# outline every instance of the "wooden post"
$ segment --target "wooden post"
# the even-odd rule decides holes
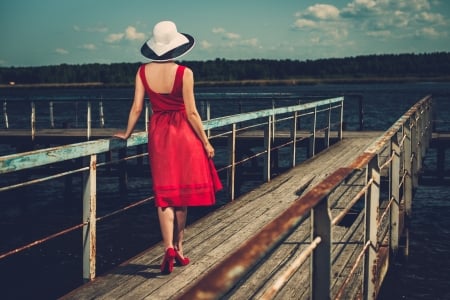
[[[151,113],[148,101],[146,101],[145,104],[145,131],[148,132],[149,122]]]
[[[230,168],[227,173],[228,181],[228,188],[231,202],[235,199],[235,191],[236,169],[236,123],[232,123],[232,130],[231,135],[230,135],[228,140],[229,156],[229,162]]]
[[[97,156],[94,154],[90,156],[89,165],[89,172],[85,172],[84,177],[83,206],[83,223],[88,223],[83,226],[83,279],[86,281],[90,281],[94,279],[96,275],[96,198],[96,164]]]
[[[344,98],[341,102],[340,118],[338,135],[338,139],[341,140],[342,140],[343,136],[343,124],[344,116],[343,118],[344,112],[343,114],[344,106]]]
[[[390,181],[390,196],[394,199],[391,206],[390,211],[390,247],[391,253],[395,255],[398,251],[399,244],[400,230],[399,222],[400,222],[400,181],[399,179],[400,175],[400,147],[397,139],[397,135],[393,135],[391,139],[391,148],[393,157],[390,163]]]
[[[410,119],[412,122],[410,123],[411,137],[411,142],[412,160],[411,173],[413,186],[413,190],[415,190],[418,186],[418,154],[417,150],[418,146],[418,138],[417,121],[415,117],[415,115],[412,115]]]
[[[309,153],[308,157],[313,157],[315,154],[316,133],[317,119],[317,106],[315,106],[314,109],[313,126],[312,133],[312,137],[309,138],[310,143],[309,144]]]
[[[104,116],[103,101],[100,101],[99,104],[99,111],[100,127],[103,128],[104,128],[104,125],[105,121]]]
[[[35,134],[36,128],[35,129],[36,123],[35,105],[35,104],[32,100],[31,105],[31,137],[33,142],[35,138]]]
[[[127,184],[128,180],[127,171],[127,163],[125,159],[127,154],[127,148],[121,148],[119,151],[119,157],[118,157],[120,161],[119,166],[119,185],[120,193],[124,195],[127,191]]]
[[[4,121],[4,125],[7,130],[9,127],[8,117],[7,112],[7,104],[6,99],[3,104],[3,109]]]
[[[311,226],[312,230],[311,235],[311,241],[320,236],[321,240],[320,243],[312,254],[310,268],[310,299],[317,300],[330,299],[331,283],[331,246],[332,242],[331,219],[331,214],[328,203],[328,198],[324,198],[312,209],[311,218]]]
[[[358,97],[359,117],[359,129],[360,131],[364,130],[364,112],[363,103],[363,99],[362,95],[358,95],[357,97]]]
[[[331,112],[332,108],[330,107],[332,106],[330,103],[328,111],[328,122],[327,127],[325,131],[324,142],[324,147],[325,149],[329,147],[330,143],[330,139],[331,125]]]
[[[89,101],[88,100],[87,105],[87,136],[86,135],[87,140],[90,140],[91,134],[91,102]]]
[[[54,121],[54,112],[53,101],[51,101],[49,102],[49,106],[50,122],[50,126],[51,128],[55,128]]]
[[[211,112],[210,101],[207,101],[206,112],[206,119],[209,120],[211,119]],[[207,137],[209,138],[211,135],[211,131],[209,128],[207,131]]]
[[[292,142],[291,147],[291,166],[294,167],[295,167],[296,163],[296,153],[297,133],[297,119],[298,113],[296,110],[293,114],[293,120],[291,124],[290,133]]]
[[[373,178],[373,182],[368,190],[366,194],[365,201],[365,244],[370,240],[370,246],[369,246],[365,256],[364,267],[364,295],[363,299],[376,299],[376,285],[378,269],[377,268],[377,251],[378,247],[377,232],[377,227],[379,207],[380,189],[380,171],[378,165],[378,158],[376,155],[369,163],[366,173],[366,182]]]
[[[271,150],[272,132],[271,128],[272,124],[272,116],[268,116],[268,122],[265,127],[264,132],[264,147],[266,151],[266,155],[264,157],[264,171],[263,178],[264,182],[269,182],[271,179]]]
[[[403,133],[405,137],[403,148],[404,148],[403,163],[406,174],[403,186],[404,188],[403,192],[404,196],[405,206],[405,212],[407,217],[411,215],[412,204],[413,194],[413,184],[412,157],[411,132],[410,125],[411,119],[409,119],[409,122],[405,122],[403,126]]]

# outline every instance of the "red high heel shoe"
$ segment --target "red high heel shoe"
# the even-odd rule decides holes
[[[185,266],[189,264],[190,262],[189,258],[187,257],[182,258],[178,252],[178,251],[175,250],[175,261],[181,266]]]
[[[173,270],[174,261],[176,253],[174,249],[172,248],[168,248],[165,253],[165,255],[162,263],[160,268],[162,273],[165,274],[170,274]]]

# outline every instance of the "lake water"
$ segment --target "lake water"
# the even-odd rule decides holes
[[[345,95],[344,118],[347,129],[359,129],[359,99],[363,99],[364,121],[364,130],[386,130],[411,106],[426,95],[432,94],[435,112],[436,130],[450,132],[450,83],[408,83],[404,84],[367,84],[205,88],[196,88],[196,94],[200,111],[204,112],[203,100],[211,100],[211,116],[216,117],[244,111],[249,111],[271,107],[275,98],[277,106]],[[450,189],[448,181],[420,186],[413,201],[413,217],[410,226],[410,253],[407,260],[397,261],[391,270],[379,299],[450,299],[450,241]],[[56,298],[81,285],[81,233],[79,231],[0,261],[0,299]],[[131,89],[38,89],[32,90],[0,91],[0,100],[7,100],[9,128],[29,128],[30,104],[19,99],[35,100],[38,127],[49,127],[49,101],[54,101],[55,127],[66,126],[84,126],[85,120],[86,100],[92,100],[93,119],[98,123],[99,101],[103,103],[105,126],[117,128],[125,126],[133,93]],[[45,183],[33,188],[22,189],[18,192],[0,193],[0,253],[25,244],[80,222],[81,216],[81,206],[79,198],[63,194],[63,182],[55,182],[50,188]],[[131,210],[129,214],[108,220],[107,224],[98,226],[97,273],[102,273],[160,241],[159,230],[153,204],[147,204]],[[128,195],[117,194],[117,180],[105,178],[99,185],[99,212],[106,212],[141,198],[150,192],[151,188],[145,173],[130,177]],[[431,149],[424,163],[424,168],[435,167],[435,153]],[[208,209],[190,210],[189,223],[206,213]],[[15,150],[5,145],[0,145],[0,156],[10,153]],[[447,151],[445,170],[450,170],[450,155]],[[5,121],[3,114],[0,118],[0,126],[4,127]],[[138,126],[143,127],[143,119]]]

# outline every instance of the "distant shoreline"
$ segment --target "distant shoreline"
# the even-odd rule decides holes
[[[194,84],[199,87],[245,86],[260,86],[283,85],[305,85],[328,84],[346,84],[377,83],[397,83],[420,82],[450,82],[450,74],[449,76],[429,77],[417,77],[413,76],[395,77],[364,77],[358,78],[350,77],[328,78],[308,78],[286,79],[275,80],[273,79],[249,80],[227,81],[198,81]],[[0,89],[14,89],[67,88],[126,88],[133,87],[133,84],[123,83],[113,83],[91,82],[85,83],[50,83],[28,84],[21,84],[17,83],[13,84],[0,84]]]

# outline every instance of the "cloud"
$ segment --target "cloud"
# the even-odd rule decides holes
[[[431,24],[442,25],[446,25],[446,22],[444,16],[438,13],[425,12],[421,12],[415,16],[415,19],[420,22],[433,23]]]
[[[92,51],[97,49],[97,47],[93,44],[85,44],[79,47],[86,50],[90,50]]]
[[[318,24],[314,21],[306,19],[297,19],[294,23],[293,27],[296,28],[300,29],[303,28],[311,28],[318,27]]]
[[[441,32],[432,27],[423,27],[416,31],[415,34],[416,37],[431,38],[445,38],[449,35],[448,34],[445,30]]]
[[[73,27],[74,31],[81,32],[81,31],[88,32],[97,32],[104,33],[108,31],[108,28],[104,26],[100,26],[92,27],[83,28],[77,25],[74,25]]]
[[[378,31],[373,31],[367,32],[367,35],[372,37],[379,38],[386,38],[392,36],[392,35],[391,31],[387,30],[380,30]]]
[[[109,43],[114,43],[118,42],[122,40],[125,34],[123,33],[115,33],[111,34],[110,34],[106,37],[105,41]]]
[[[121,41],[125,39],[132,41],[139,40],[144,40],[146,36],[144,33],[142,33],[138,32],[136,28],[132,26],[128,26],[123,33],[113,33],[108,35],[104,40],[108,43],[116,43]]]
[[[212,30],[213,33],[221,38],[222,42],[221,41],[220,47],[226,47],[230,48],[239,47],[244,47],[253,49],[256,48],[260,48],[259,41],[257,38],[242,38],[241,34],[236,33],[232,32],[229,32],[225,29],[221,27],[214,27]],[[211,48],[213,44],[206,43],[204,49]]]
[[[144,33],[141,33],[137,31],[135,27],[131,26],[128,26],[125,31],[125,38],[129,40],[144,40],[146,36]]]
[[[63,48],[56,48],[55,51],[56,53],[61,55],[65,55],[69,53],[69,51]]]
[[[214,28],[213,27],[212,32],[216,34],[220,33],[224,33],[225,31],[225,29],[223,28],[218,27],[220,28]]]
[[[309,39],[311,43],[316,45],[321,44],[329,44],[337,41],[341,41],[349,36],[349,32],[347,28],[348,24],[340,16],[340,10],[335,6],[327,4],[315,4],[302,11],[297,12],[295,15],[296,19],[291,27],[295,30],[301,31],[309,35]]]
[[[215,34],[220,35],[223,39],[230,40],[236,40],[240,38],[240,36],[239,34],[226,31],[224,28],[219,27],[217,28],[213,28],[212,31]]]
[[[399,37],[408,37],[420,35],[432,37],[438,34],[436,27],[445,26],[447,22],[442,14],[431,10],[439,9],[439,1],[420,0],[351,0],[341,11],[341,17],[348,22],[349,27],[358,28],[367,35],[373,37],[386,37],[389,35]],[[434,28],[434,30],[429,29]]]
[[[335,6],[326,4],[316,4],[307,8],[307,15],[322,20],[335,19],[339,18],[339,11]]]
[[[209,42],[204,40],[200,42],[200,47],[203,49],[208,49],[212,47],[212,44]]]

